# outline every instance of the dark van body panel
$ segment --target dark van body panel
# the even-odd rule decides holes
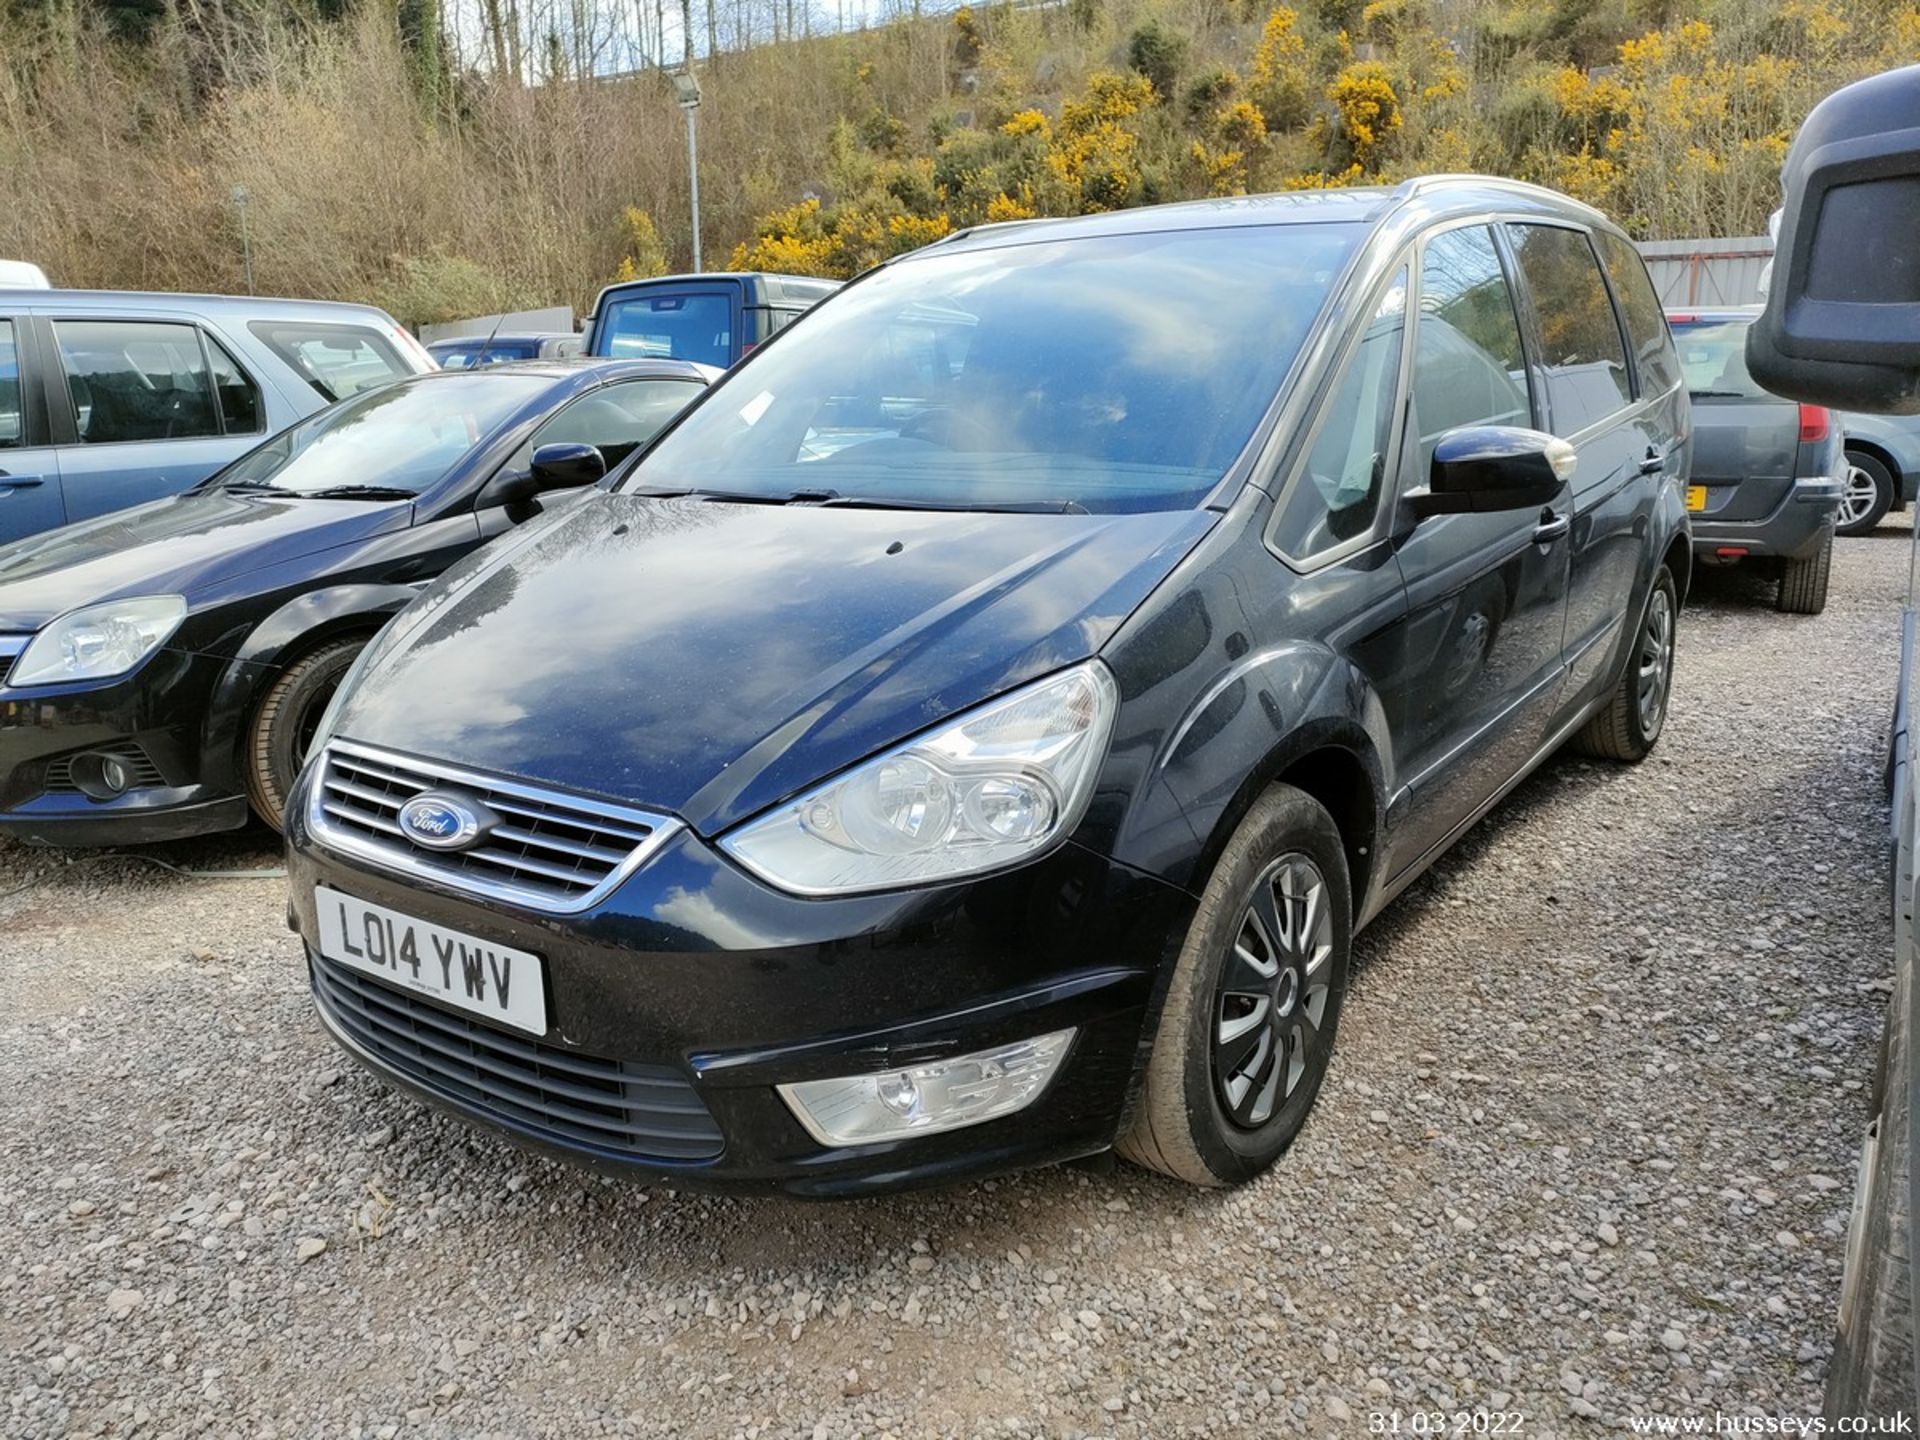
[[[725,367],[738,361],[813,305],[840,288],[840,282],[810,277],[731,272],[714,274],[673,276],[619,283],[602,290],[585,325],[587,355],[622,358],[677,358]],[[624,323],[628,309],[644,304],[687,306],[704,298],[723,306],[727,322],[723,332],[706,323],[693,338],[662,325],[658,335],[643,333],[641,322]]]

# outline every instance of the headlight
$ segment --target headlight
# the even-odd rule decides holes
[[[988,703],[911,742],[871,759],[738,830],[720,843],[744,866],[780,889],[807,895],[829,895],[888,889],[986,872],[1035,855],[1072,830],[1083,814],[1109,741],[1118,690],[1104,665],[1090,661]]]
[[[171,636],[188,612],[185,600],[180,596],[147,596],[93,605],[60,616],[35,635],[9,674],[8,685],[16,687],[119,677],[133,671]]]

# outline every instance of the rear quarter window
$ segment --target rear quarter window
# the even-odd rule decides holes
[[[316,322],[253,321],[248,328],[327,402],[342,399],[412,372],[391,345],[373,329],[353,325]]]

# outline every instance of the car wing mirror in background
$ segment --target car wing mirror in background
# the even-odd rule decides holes
[[[600,450],[592,445],[580,443],[554,443],[540,446],[533,452],[529,470],[508,472],[498,476],[485,486],[476,500],[476,508],[523,505],[544,493],[594,484],[606,474],[606,463]]]
[[[1790,399],[1844,409],[1903,414],[1920,412],[1920,65],[1873,76],[1835,91],[1811,111],[1790,148],[1782,172],[1784,199],[1766,303],[1746,340],[1749,371],[1764,388]]]
[[[1499,511],[1543,507],[1556,499],[1573,474],[1577,457],[1573,447],[1563,439],[1522,427],[1486,426],[1456,429],[1441,436],[1433,453],[1428,492],[1410,497],[1417,515]]]

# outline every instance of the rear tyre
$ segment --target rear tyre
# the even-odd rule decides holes
[[[1608,703],[1574,736],[1573,747],[1586,756],[1636,764],[1651,751],[1663,727],[1670,696],[1678,609],[1677,591],[1670,571],[1663,564],[1657,571],[1633,639],[1626,667]]]
[[[290,664],[268,689],[257,710],[249,734],[247,777],[249,800],[259,819],[277,831],[283,829],[285,803],[323,714],[347,671],[368,639],[358,636],[325,643]]]
[[[1331,1052],[1346,988],[1350,952],[1352,903],[1344,847],[1332,817],[1316,800],[1290,785],[1276,785],[1256,802],[1233,834],[1210,877],[1182,948],[1156,1030],[1139,1107],[1116,1149],[1133,1162],[1200,1186],[1228,1186],[1250,1179],[1269,1167],[1296,1138],[1317,1096]]]
[[[1845,457],[1847,468],[1842,502],[1838,517],[1837,533],[1846,537],[1867,533],[1877,527],[1895,501],[1897,491],[1891,472],[1878,458],[1863,451],[1848,450]]]
[[[1827,601],[1833,546],[1833,531],[1828,531],[1815,555],[1806,558],[1789,560],[1783,564],[1776,601],[1776,610],[1785,613],[1811,615],[1820,614]]]

